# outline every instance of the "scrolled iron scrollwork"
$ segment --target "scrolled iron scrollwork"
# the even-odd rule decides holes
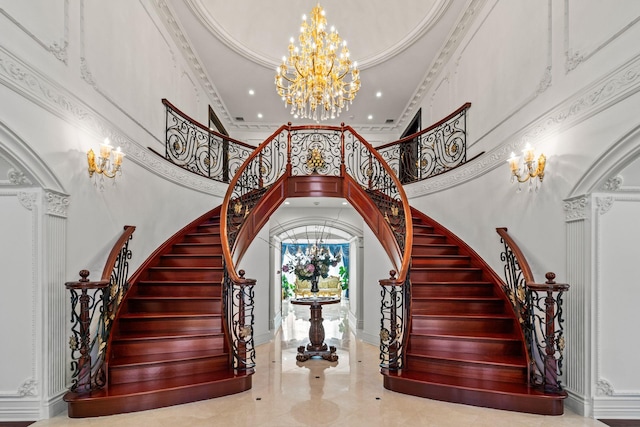
[[[233,364],[233,368],[240,371],[244,371],[253,370],[256,364],[255,359],[256,354],[255,350],[253,334],[254,326],[254,289],[255,281],[247,280],[243,279],[244,271],[239,272],[243,282],[237,283],[233,281],[225,268],[223,292],[223,304],[225,315],[225,319],[231,340],[231,348]]]
[[[404,353],[405,319],[408,319],[408,304],[410,300],[410,282],[408,277],[404,283],[397,283],[394,278],[395,272],[392,272],[391,280],[381,280],[381,318],[380,341],[380,367],[393,371],[402,369],[403,365]]]
[[[561,381],[563,362],[563,352],[565,347],[563,309],[563,293],[570,288],[567,284],[555,284],[555,274],[550,272],[546,274],[547,281],[543,284],[537,284],[533,282],[526,260],[518,260],[518,253],[522,257],[521,252],[506,232],[506,229],[497,229],[505,250],[500,254],[500,258],[504,263],[505,284],[503,290],[512,304],[515,314],[520,322],[525,339],[530,362],[529,379],[530,384],[551,393],[563,393]],[[523,261],[526,268],[526,274],[521,267]]]

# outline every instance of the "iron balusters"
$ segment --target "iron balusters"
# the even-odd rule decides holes
[[[223,293],[223,298],[225,317],[227,324],[226,330],[229,332],[232,349],[232,358],[233,368],[240,371],[254,370],[255,364],[255,352],[253,336],[254,316],[254,290],[255,280],[244,278],[245,271],[241,269],[238,273],[240,280],[234,282],[225,267]]]

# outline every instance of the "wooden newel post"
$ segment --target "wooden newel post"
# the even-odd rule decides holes
[[[77,333],[79,337],[76,348],[80,355],[77,362],[77,380],[72,391],[81,392],[87,392],[92,390],[92,377],[91,372],[92,368],[91,357],[91,314],[92,298],[88,295],[88,290],[100,290],[104,293],[104,288],[109,285],[109,281],[103,281],[91,282],[88,278],[90,272],[87,270],[81,270],[78,274],[82,277],[78,281],[65,283],[65,287],[74,293],[80,290],[80,295],[78,299],[80,304],[80,313],[77,317],[78,331]],[[71,310],[75,310],[74,306]]]
[[[390,315],[390,335],[389,358],[389,368],[395,370],[399,368],[398,363],[398,354],[397,331],[397,326],[396,322],[397,318],[397,308],[396,304],[397,300],[395,281],[397,272],[394,270],[389,270],[391,286],[390,295],[391,300]]]
[[[249,332],[245,324],[245,288],[244,281],[245,271],[241,269],[237,272],[241,280],[240,289],[238,295],[238,340],[237,349],[239,368],[246,369],[246,337]]]
[[[556,284],[555,279],[556,275],[552,272],[548,272],[545,276],[547,280],[545,283],[546,287],[545,308],[545,337],[546,335],[545,348],[544,379],[544,389],[548,392],[556,392],[561,391],[558,379],[558,363],[555,355],[557,348],[555,329],[555,317],[556,313],[555,308],[557,302],[553,295],[554,292],[562,292],[568,289],[569,285],[560,284]],[[561,347],[558,351],[562,351]]]

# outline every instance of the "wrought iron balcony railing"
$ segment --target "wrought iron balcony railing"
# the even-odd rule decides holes
[[[466,103],[458,109],[438,122],[419,132],[396,141],[377,147],[378,151],[404,184],[422,180],[432,177],[464,164],[467,160],[466,127],[466,114],[472,103]]]

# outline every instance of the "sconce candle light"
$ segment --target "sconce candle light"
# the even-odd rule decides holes
[[[541,185],[544,177],[544,171],[546,163],[546,157],[541,153],[536,162],[535,157],[534,150],[528,143],[526,147],[523,151],[524,166],[520,169],[520,157],[515,155],[512,151],[510,158],[506,161],[509,163],[511,171],[511,180],[513,183],[516,179],[519,184],[524,182],[529,181],[529,191],[532,191],[535,181],[535,190],[538,191],[538,181]],[[521,191],[520,185],[518,185],[518,192]]]
[[[115,179],[117,174],[122,174],[121,169],[122,162],[125,155],[118,146],[115,152],[106,137],[104,141],[100,146],[100,155],[97,162],[96,161],[94,150],[90,149],[87,153],[89,178],[93,178],[95,173],[101,175],[100,190],[104,189],[104,177]]]

